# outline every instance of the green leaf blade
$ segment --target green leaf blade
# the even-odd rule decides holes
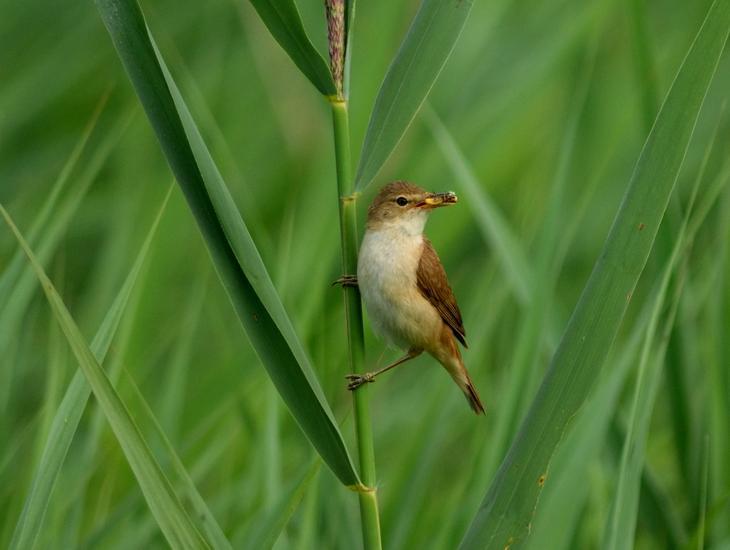
[[[77,371],[68,387],[52,421],[48,437],[44,446],[41,458],[31,483],[31,488],[26,498],[22,514],[17,524],[10,547],[14,549],[31,548],[39,533],[51,495],[91,393],[91,389],[82,372]],[[130,271],[114,301],[97,332],[90,346],[95,359],[102,365],[105,359],[145,260],[168,200],[168,194],[153,223]]]
[[[635,537],[637,515],[649,428],[659,387],[669,341],[669,335],[673,325],[686,273],[686,264],[687,244],[694,238],[687,230],[697,194],[717,135],[718,125],[709,144],[694,183],[690,199],[670,257],[660,279],[658,293],[646,331],[634,391],[634,395],[625,438],[610,517],[604,536],[603,546],[604,550],[614,550],[632,545]],[[670,302],[670,311],[661,331],[660,323],[665,302]],[[676,279],[673,300],[668,295],[672,278]],[[679,267],[680,260],[684,262]]]
[[[722,0],[713,4],[672,86],[639,158],[626,194],[617,214],[602,252],[570,320],[545,378],[519,431],[462,543],[463,548],[500,548],[521,541],[528,534],[533,512],[541,491],[541,483],[556,447],[574,416],[583,403],[615,338],[635,286],[646,262],[688,146],[701,107],[725,45],[730,27],[730,2]]]
[[[41,208],[35,218],[32,226],[28,233],[28,243],[34,244],[52,214],[62,192],[66,187],[75,168],[90,139],[108,99],[108,93],[101,98],[73,149],[56,179]],[[22,251],[18,250],[0,275],[0,307],[5,304],[25,264]]]
[[[294,0],[250,0],[255,9],[271,34],[299,69],[324,96],[331,96],[337,93],[331,72],[326,62],[315,48],[307,35]]]
[[[78,327],[52,283],[5,209],[0,204],[0,212],[11,229],[31,262],[54,314],[83,372],[111,426],[146,499],[151,511],[167,540],[173,548],[207,548],[208,546],[187,514],[145,441],[129,412],[83,338]]]
[[[270,509],[264,509],[250,519],[248,523],[241,527],[233,538],[235,547],[255,549],[262,548],[273,548],[285,530],[285,528],[305,494],[314,480],[321,464],[320,460],[315,460],[310,464],[305,466],[302,472],[281,491],[281,495],[275,499]]]
[[[472,6],[472,0],[423,0],[407,34],[381,85],[369,123],[355,179],[355,189],[362,190],[373,180],[399,142],[427,96],[449,57],[462,30]]]
[[[198,224],[218,274],[251,343],[292,414],[304,433],[342,483],[348,486],[359,486],[360,482],[334,418],[301,345],[248,231],[173,81],[156,50],[149,34],[141,11],[136,3],[116,0],[97,0],[96,4],[119,55],[146,112],[169,164],[184,194]]]
[[[231,546],[213,514],[199,492],[193,480],[156,417],[150,406],[129,373],[125,373],[141,408],[142,415],[148,419],[163,446],[165,457],[178,481],[176,486],[180,492],[182,499],[187,501],[200,531],[204,533],[211,546],[216,550],[232,550]]]

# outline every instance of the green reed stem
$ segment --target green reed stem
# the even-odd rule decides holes
[[[351,166],[348,115],[346,100],[332,98],[331,102],[333,117],[333,123],[339,203],[342,265],[343,275],[356,275],[357,269],[358,241],[356,218],[356,197],[354,193]],[[354,412],[361,479],[367,489],[359,493],[359,499],[364,549],[368,550],[381,548],[380,526],[375,483],[376,476],[373,439],[369,408],[369,389],[367,384],[353,392]],[[343,286],[347,327],[350,373],[364,373],[364,341],[361,300],[358,287]]]

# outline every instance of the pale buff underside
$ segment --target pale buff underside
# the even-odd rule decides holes
[[[439,339],[444,324],[439,314],[418,289],[416,275],[424,243],[422,233],[427,214],[414,213],[405,220],[401,218],[398,223],[386,224],[368,228],[363,240],[358,261],[358,283],[374,332],[389,344],[402,349],[419,348],[433,353],[432,347]]]

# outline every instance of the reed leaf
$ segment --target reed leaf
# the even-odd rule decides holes
[[[46,262],[56,250],[63,235],[72,221],[84,197],[94,182],[129,125],[130,117],[126,116],[121,118],[107,134],[91,156],[85,167],[77,177],[72,177],[77,160],[74,152],[54,184],[49,195],[31,227],[29,237],[37,238],[37,242],[31,243],[42,263]],[[13,342],[18,339],[12,327],[18,326],[32,299],[36,289],[32,270],[21,263],[23,256],[16,254],[4,269],[0,286],[0,354],[6,354]],[[11,389],[11,368],[0,369],[0,410],[5,408]],[[5,434],[4,430],[0,430],[0,442]]]
[[[309,464],[305,465],[302,472],[296,475],[292,481],[281,491],[268,510],[264,509],[254,517],[255,521],[245,527],[234,540],[236,548],[246,548],[252,550],[263,548],[272,548],[285,530],[287,524],[296,510],[309,487],[315,479],[322,463],[318,460],[314,460]]]
[[[294,0],[250,0],[262,20],[274,38],[299,69],[324,96],[331,96],[336,94],[336,88],[329,68],[326,62],[316,49],[307,35],[300,15]]]
[[[0,212],[28,257],[40,282],[54,315],[62,329],[83,373],[92,389],[112,428],[152,512],[168,542],[174,548],[207,548],[208,546],[181,504],[127,409],[88,346],[60,296],[4,207],[0,206]]]
[[[23,511],[16,527],[10,548],[19,549],[32,547],[40,531],[51,495],[91,393],[91,389],[82,371],[78,370],[71,381],[53,418],[47,438],[26,499]],[[92,341],[90,348],[97,362],[103,364],[106,356],[146,257],[168,200],[166,198],[145,239],[134,263],[119,292]]]
[[[49,220],[63,191],[66,187],[77,164],[88,143],[89,139],[97,125],[100,116],[107,102],[109,93],[101,97],[83,131],[55,181],[43,204],[35,217],[32,225],[28,232],[28,242],[32,244],[36,243],[43,229]],[[15,285],[25,264],[22,251],[18,250],[5,267],[0,277],[0,307],[5,304]]]
[[[730,1],[720,0],[713,3],[677,75],[642,151],[604,247],[568,324],[540,388],[462,543],[463,548],[501,548],[521,542],[527,536],[535,507],[544,483],[549,482],[548,467],[557,445],[589,393],[615,337],[639,277],[644,267],[673,189],[708,88],[712,80],[730,29]]]
[[[601,381],[596,387],[593,395],[581,411],[575,427],[560,446],[554,459],[555,466],[551,468],[550,483],[542,494],[530,538],[526,546],[536,550],[544,546],[557,549],[569,547],[569,537],[588,496],[589,488],[585,481],[590,463],[598,454],[605,439],[615,406],[640,344],[647,332],[651,316],[660,309],[665,298],[660,279],[633,328],[629,342],[622,348],[620,356],[610,362],[611,368],[609,372],[603,372]],[[715,203],[720,191],[727,183],[730,172],[725,169],[704,193],[704,201],[694,211],[683,240],[683,244],[691,242],[707,216],[711,204]],[[678,258],[670,258],[665,267],[676,266]]]
[[[608,432],[612,415],[627,377],[634,362],[640,342],[638,329],[619,357],[610,362],[611,368],[604,371],[599,385],[582,410],[574,428],[557,450],[550,474],[550,481],[540,498],[530,536],[525,543],[526,549],[537,550],[546,547],[557,550],[570,547],[572,533],[589,496],[590,486],[586,481],[591,463],[596,458],[603,446]],[[646,326],[646,314],[635,325],[636,329]]]
[[[717,126],[713,137],[706,150],[702,164],[695,179],[689,203],[679,231],[674,240],[674,245],[660,280],[657,298],[652,309],[642,348],[627,431],[625,437],[610,519],[604,536],[603,549],[610,550],[631,546],[634,540],[643,466],[648,432],[661,377],[670,332],[674,322],[682,285],[678,282],[668,319],[663,321],[664,327],[660,327],[661,316],[672,278],[684,280],[684,272],[675,275],[680,260],[686,261],[687,248],[693,237],[687,229],[696,199],[717,133]]]
[[[169,164],[186,198],[203,236],[219,276],[251,343],[296,421],[327,464],[344,485],[357,487],[360,482],[336,423],[314,373],[245,224],[189,112],[152,40],[138,4],[130,0],[97,0],[96,4],[119,55],[146,112]]]
[[[176,487],[183,501],[188,503],[200,532],[205,534],[206,539],[215,550],[232,550],[231,546],[220,526],[196,487],[193,480],[153,412],[136,383],[129,373],[125,372],[127,380],[133,391],[142,411],[142,415],[149,421],[157,437],[162,444],[165,462],[169,463],[171,470],[175,473]]]
[[[362,190],[373,180],[385,162],[390,156],[426,98],[449,57],[464,26],[472,6],[472,0],[423,0],[403,42],[388,70],[378,93],[368,126],[355,178],[355,190]]]

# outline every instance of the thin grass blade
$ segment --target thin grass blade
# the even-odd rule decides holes
[[[82,372],[77,371],[70,384],[52,421],[48,436],[32,481],[30,490],[26,498],[22,514],[17,524],[10,547],[12,549],[31,548],[40,531],[51,494],[91,393],[91,389]],[[149,231],[135,261],[118,294],[104,319],[91,344],[91,350],[98,363],[103,363],[119,324],[152,242],[169,197],[169,192]]]
[[[332,471],[346,486],[358,486],[360,482],[332,413],[307,358],[252,239],[228,190],[200,135],[186,106],[153,43],[140,9],[136,2],[117,0],[97,0],[96,4],[119,55],[143,105],[167,159],[195,217],[223,285],[254,348],[296,421]]]
[[[101,97],[83,131],[50,190],[42,206],[35,217],[32,225],[28,232],[28,242],[35,245],[42,229],[47,223],[56,206],[62,192],[66,187],[81,155],[84,151],[101,115],[108,99],[108,93]],[[22,251],[18,250],[5,267],[0,278],[0,306],[4,305],[16,282],[25,264]]]
[[[33,245],[42,263],[46,262],[56,249],[65,231],[86,194],[129,125],[131,117],[125,117],[116,123],[94,152],[83,170],[77,178],[72,178],[65,197],[60,202],[57,208],[53,208],[55,187],[34,222],[31,230],[42,226],[42,233],[38,235],[38,242]],[[17,334],[14,329],[19,323],[36,291],[33,272],[31,268],[22,269],[22,264],[13,257],[7,267],[8,278],[3,280],[3,288],[4,296],[0,296],[0,355],[6,355],[17,339]],[[12,368],[2,368],[0,372],[0,410],[4,410],[11,396],[13,372]],[[47,223],[42,223],[46,208],[52,209],[53,215],[48,218]],[[8,431],[0,428],[0,444]],[[0,415],[0,427],[7,419],[6,415]],[[16,264],[21,270],[16,273]]]
[[[191,476],[188,472],[151,408],[131,375],[125,370],[127,382],[131,387],[143,414],[147,417],[163,447],[166,462],[170,464],[172,470],[175,474],[177,482],[176,487],[185,502],[189,502],[196,521],[201,532],[205,533],[207,539],[214,549],[231,550],[231,546],[220,526],[196,487]]]
[[[492,483],[462,543],[463,548],[503,548],[521,541],[527,536],[535,507],[555,448],[589,393],[617,333],[635,286],[644,267],[678,175],[703,102],[725,45],[730,27],[730,1],[721,0],[714,2],[678,73],[639,158],[629,185],[601,254],[570,320],[543,382],[511,447]]]
[[[653,307],[650,321],[647,328],[639,364],[639,375],[635,390],[629,425],[624,443],[619,472],[609,523],[604,536],[604,549],[612,549],[630,547],[634,545],[634,536],[637,518],[645,455],[646,440],[652,412],[658,389],[666,345],[666,339],[657,338],[658,326],[670,280],[674,270],[674,256],[664,270],[660,285],[658,298]],[[671,313],[665,323],[665,332],[670,331],[680,294],[677,290]],[[681,237],[677,244],[681,245]]]
[[[316,49],[307,35],[294,0],[250,0],[262,20],[275,39],[299,69],[324,96],[331,96],[336,94],[336,88],[329,68],[326,62]]]
[[[38,261],[5,209],[0,204],[0,211],[31,262],[53,311],[82,370],[112,428],[152,512],[168,542],[174,548],[207,548],[208,546],[187,514],[155,459],[129,412],[86,343],[71,315]]]
[[[472,0],[423,0],[406,36],[381,85],[370,119],[363,146],[355,179],[355,190],[362,190],[373,180],[385,162],[390,156],[426,98],[449,57],[464,26],[472,6]]]
[[[167,372],[163,384],[165,389],[159,405],[159,418],[167,438],[174,443],[178,443],[182,425],[181,413],[184,408],[189,372],[194,367],[192,350],[196,332],[200,324],[201,314],[207,295],[207,290],[210,278],[206,273],[191,291],[189,300],[181,317],[182,321],[177,344],[167,368]]]
[[[644,311],[631,331],[632,337],[622,351],[621,357],[611,364],[610,374],[605,372],[593,395],[581,412],[576,425],[559,448],[554,459],[555,466],[551,467],[550,482],[541,496],[530,539],[526,543],[528,548],[537,550],[544,546],[557,549],[569,547],[569,540],[580,511],[588,496],[588,487],[584,482],[591,460],[597,456],[606,435],[615,408],[615,404],[642,338],[646,333],[651,313],[662,307],[658,301],[664,299],[660,280],[650,301],[644,306]],[[691,242],[711,209],[707,205],[696,207],[686,232],[685,243]],[[714,203],[718,196],[721,185],[727,184],[727,170],[724,170],[703,195]]]
[[[263,511],[253,523],[236,538],[236,547],[254,550],[261,548],[273,548],[303,498],[306,491],[316,477],[321,464],[320,460],[315,460],[311,465],[307,466],[304,472],[295,477],[293,481],[281,491],[281,495],[277,498],[269,511]]]
[[[597,390],[586,403],[573,429],[559,448],[554,459],[555,467],[551,469],[549,482],[540,498],[530,537],[524,544],[528,549],[537,550],[546,547],[557,550],[569,547],[576,523],[588,497],[590,486],[585,482],[591,461],[597,456],[605,439],[615,407],[640,345],[639,330],[617,360],[613,362],[609,373],[605,371]],[[639,328],[645,326],[647,314],[635,324]]]
[[[706,522],[709,475],[709,470],[710,442],[709,435],[705,435],[702,453],[702,471],[700,477],[702,485],[700,490],[699,517],[697,531],[697,550],[703,550],[704,546]]]
[[[727,245],[730,240],[730,192],[725,191],[717,209],[718,213],[715,223],[717,235],[717,240],[712,249],[713,258],[709,267],[713,274],[707,287],[708,299],[712,301],[707,321],[699,328],[710,335],[712,343],[706,364],[708,372],[704,421],[711,438],[709,465],[708,507],[705,524],[707,542],[722,546],[720,541],[727,540],[730,523],[730,465],[727,460],[730,455],[730,381],[727,366],[730,362],[730,345],[727,338],[727,328],[730,324],[730,251]]]
[[[712,139],[707,147],[703,160],[694,182],[691,195],[682,224],[674,240],[674,247],[660,279],[659,293],[651,314],[642,349],[627,432],[625,437],[609,524],[605,532],[603,547],[607,550],[615,550],[633,545],[645,452],[648,434],[668,342],[668,334],[671,329],[679,299],[679,290],[675,291],[676,296],[672,304],[672,311],[665,322],[664,337],[659,332],[659,324],[670,282],[680,259],[686,255],[686,243],[694,237],[689,234],[688,227],[695,202],[719,128],[718,124]]]

